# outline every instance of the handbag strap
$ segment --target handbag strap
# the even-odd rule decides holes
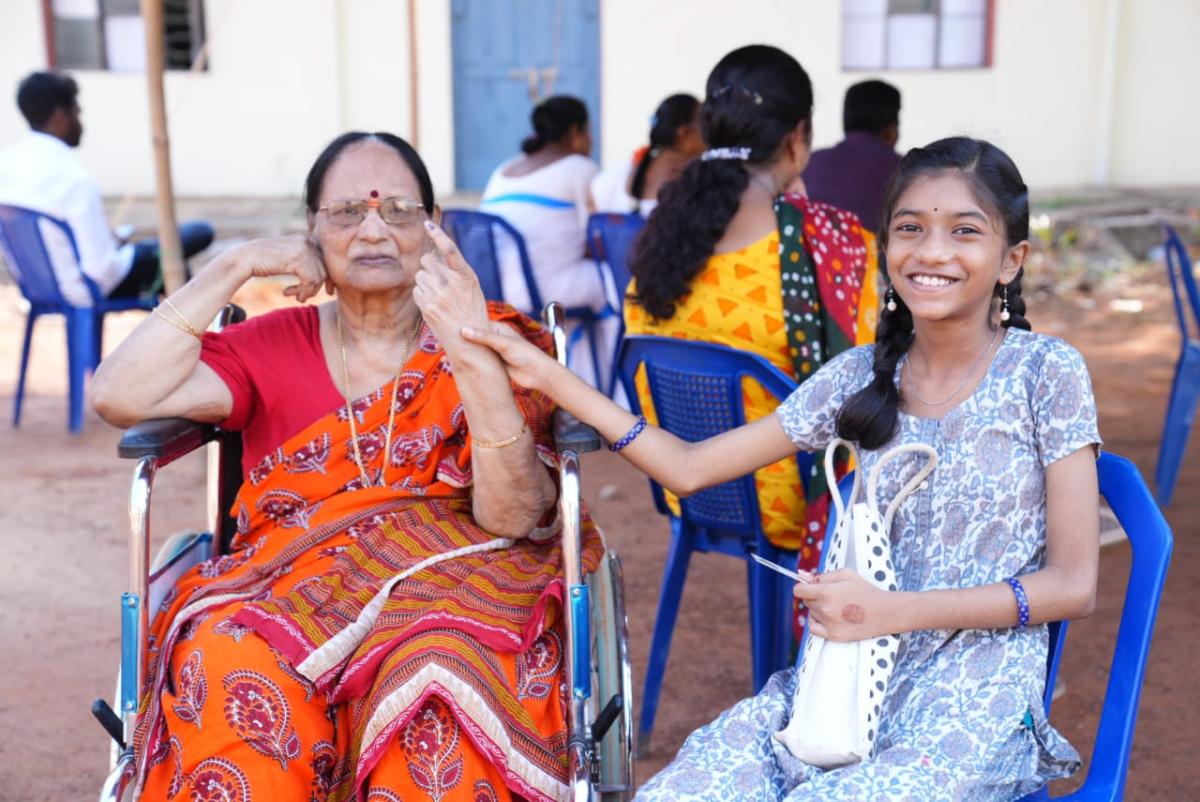
[[[887,463],[907,453],[914,452],[922,452],[929,458],[925,464],[899,491],[888,506],[883,518],[883,532],[889,533],[893,516],[903,502],[928,476],[935,469],[938,459],[937,451],[931,446],[921,443],[910,443],[895,447],[882,455],[872,470],[867,483],[867,500],[872,509],[878,510],[877,493],[883,467]]]
[[[860,471],[855,470],[853,476],[853,482],[848,502],[843,503],[835,470],[835,453],[839,447],[845,448],[849,453],[856,466],[860,464],[859,456],[856,447],[852,442],[836,437],[825,449],[824,466],[827,486],[832,498],[838,520],[842,520],[848,507],[852,507],[856,503],[860,487]]]

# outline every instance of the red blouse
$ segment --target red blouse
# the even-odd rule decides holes
[[[220,425],[226,429],[242,432],[244,441],[243,470],[247,472],[272,450],[316,420],[332,412],[346,402],[329,374],[321,344],[318,309],[314,306],[297,306],[277,310],[228,327],[220,333],[204,333],[200,359],[219,375],[233,395],[232,412]]]

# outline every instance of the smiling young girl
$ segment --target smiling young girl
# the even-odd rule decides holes
[[[858,443],[864,475],[891,446],[925,442],[939,452],[936,471],[900,508],[890,531],[899,591],[881,591],[851,572],[837,571],[796,586],[796,595],[808,605],[811,631],[835,642],[899,633],[900,645],[870,760],[827,771],[798,762],[773,736],[790,720],[795,671],[778,672],[759,695],[738,704],[688,738],[675,761],[640,790],[642,800],[1012,800],[1078,768],[1078,755],[1047,721],[1042,706],[1049,621],[1085,616],[1093,610],[1098,558],[1097,426],[1093,395],[1084,362],[1076,351],[1058,339],[1030,333],[1019,288],[1028,250],[1028,192],[1013,161],[988,142],[954,137],[908,152],[887,194],[880,240],[890,282],[876,344],[849,350],[828,363],[768,417],[700,443],[686,443],[614,406],[503,326],[463,334],[500,352],[514,380],[547,393],[575,415],[593,425],[635,465],[681,496],[732,479],[795,451],[823,449],[836,435]],[[912,455],[884,466],[879,498],[892,498],[924,460]]]

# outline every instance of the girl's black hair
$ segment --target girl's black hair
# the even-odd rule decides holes
[[[524,153],[533,154],[549,144],[560,142],[576,127],[581,128],[588,123],[588,113],[586,105],[581,99],[572,96],[560,95],[545,99],[534,108],[530,118],[534,134],[522,141],[521,148]]]
[[[631,274],[637,279],[634,299],[655,319],[670,319],[680,298],[688,292],[691,282],[706,263],[737,210],[750,178],[748,166],[770,163],[777,155],[786,136],[800,124],[811,120],[812,88],[808,75],[796,60],[777,47],[753,45],[734,50],[721,59],[709,76],[699,118],[703,138],[709,148],[750,148],[748,161],[695,159],[678,178],[661,189],[658,205],[640,235],[630,261]]]
[[[358,143],[366,141],[375,141],[389,146],[397,152],[416,177],[420,191],[422,203],[428,213],[432,213],[435,205],[433,186],[424,162],[414,148],[402,138],[386,132],[369,132],[356,131],[342,134],[327,145],[314,162],[306,178],[304,198],[306,208],[314,213],[318,210],[324,178],[330,167],[345,150]]]
[[[659,105],[654,114],[649,137],[649,149],[640,162],[634,174],[630,187],[630,195],[636,199],[641,199],[649,166],[661,149],[673,146],[676,142],[679,128],[692,122],[695,118],[700,101],[690,94],[676,94],[667,98]]]
[[[891,217],[897,201],[918,179],[951,171],[961,174],[968,182],[977,201],[1002,224],[1007,244],[1012,247],[1029,238],[1029,216],[1028,190],[1016,166],[1007,154],[989,142],[963,137],[951,137],[909,151],[903,158],[889,185],[885,198],[878,240],[881,268],[884,264]],[[882,310],[874,345],[873,382],[846,401],[837,418],[838,437],[857,442],[863,448],[876,449],[890,441],[895,434],[900,396],[895,380],[896,365],[910,347],[913,336],[912,314],[898,294],[892,293],[896,311]],[[1022,267],[1006,288],[1010,319],[1000,322],[1002,326],[1030,330],[1021,293]],[[998,282],[992,293],[998,298],[1004,293],[1004,285]]]

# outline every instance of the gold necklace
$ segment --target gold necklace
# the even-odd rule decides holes
[[[915,381],[912,376],[909,360],[906,354],[903,368],[908,380],[908,385],[912,390],[915,397],[925,405],[934,407],[943,405],[956,397],[985,356],[990,353],[997,340],[1001,327],[997,327],[986,349],[978,356],[950,395],[939,401],[930,401],[923,398],[919,393]]]
[[[340,314],[335,307],[335,316],[337,340],[344,383],[343,383],[347,414],[352,436],[351,442],[354,459],[359,469],[363,487],[386,486],[385,475],[390,455],[398,389],[400,375],[412,352],[422,321],[422,317],[418,311],[414,326],[409,335],[403,355],[393,381],[393,389],[390,403],[388,423],[383,454],[384,458],[377,484],[370,483],[361,452],[352,401],[353,395],[350,385],[342,324]]]

